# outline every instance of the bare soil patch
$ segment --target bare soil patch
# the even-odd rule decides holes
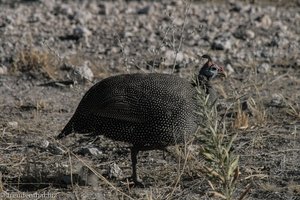
[[[199,169],[191,157],[177,185],[176,183],[182,164],[176,152],[176,147],[170,147],[169,152],[153,151],[140,153],[138,165],[139,176],[149,185],[145,188],[129,188],[125,178],[131,174],[131,163],[128,144],[115,142],[103,137],[86,139],[79,135],[72,135],[59,142],[54,139],[71,117],[83,95],[92,84],[109,76],[123,73],[150,72],[174,73],[187,78],[198,71],[203,62],[199,57],[204,54],[209,54],[225,66],[228,76],[226,80],[215,80],[215,86],[220,96],[218,107],[220,116],[224,116],[228,135],[239,134],[234,142],[232,151],[240,157],[240,173],[239,180],[235,193],[237,197],[251,184],[251,189],[244,199],[300,199],[300,53],[300,10],[299,1],[288,1],[285,5],[280,1],[249,2],[245,1],[231,1],[227,3],[216,1],[195,1],[189,7],[186,3],[177,1],[81,1],[34,1],[0,1],[0,199],[16,199],[13,195],[22,194],[21,199],[27,195],[46,194],[40,198],[59,199],[218,199],[209,195],[211,187],[206,176]]]

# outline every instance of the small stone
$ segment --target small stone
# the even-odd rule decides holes
[[[182,18],[177,18],[177,17],[173,19],[174,26],[175,25],[179,27],[183,25],[184,21]]]
[[[87,4],[87,9],[91,11],[91,13],[96,14],[100,13],[99,12],[100,4],[98,7],[97,2],[92,2],[94,1],[90,2]]]
[[[15,22],[15,21],[14,17],[13,17],[9,15],[7,17],[6,15],[5,22],[8,24],[14,24]]]
[[[14,121],[11,121],[10,123],[9,121],[7,125],[10,127],[15,129],[18,128],[18,122]]]
[[[255,38],[255,33],[251,30],[246,30],[245,33],[246,37],[251,39]]]
[[[104,154],[100,151],[98,150],[100,149],[95,148],[90,148],[88,149],[90,153],[90,154],[96,156]]]
[[[176,53],[176,52],[172,50],[167,50],[165,53],[164,59],[165,57],[165,59],[163,63],[164,65],[169,66],[174,64],[175,58],[176,57],[176,62],[182,62],[184,58],[184,56],[182,52],[178,52],[176,56]]]
[[[110,166],[110,172],[109,176],[112,177],[114,177],[118,179],[122,179],[123,177],[123,173],[121,169],[116,163],[112,163]]]
[[[150,8],[152,7],[148,6],[146,6],[142,8],[137,10],[137,14],[141,15],[145,15],[149,14]]]
[[[48,148],[49,144],[50,144],[48,140],[42,140],[40,146],[40,147],[44,149]]]
[[[98,5],[99,10],[98,13],[100,15],[105,15],[109,13],[106,5],[107,4],[101,3]]]
[[[284,105],[284,99],[282,95],[278,94],[274,93],[276,94],[272,94],[272,98],[269,105],[275,107],[283,107]]]
[[[230,10],[232,12],[240,12],[242,9],[242,5],[237,3],[238,2],[229,2],[233,5],[232,6]]]
[[[272,22],[272,21],[269,15],[264,15],[259,19],[260,23],[260,27],[261,26],[265,28],[267,28],[271,26]]]
[[[72,16],[73,15],[73,11],[71,7],[67,4],[61,4],[59,8],[58,9],[60,13],[68,16]]]
[[[78,67],[76,71],[77,71],[81,78],[88,79],[86,80],[92,81],[94,77],[94,75],[92,71],[88,66],[89,65],[89,61],[85,61],[84,65],[83,65],[79,67]]]
[[[245,40],[247,36],[245,32],[246,27],[243,25],[239,25],[233,33],[232,35],[236,38],[238,39]]]
[[[274,54],[270,51],[266,50],[266,48],[265,48],[261,50],[260,55],[262,58],[267,59],[271,57],[273,57]]]
[[[95,156],[100,156],[104,153],[103,152],[99,150],[99,149],[95,147],[90,147],[92,148],[84,148],[81,150],[83,154],[89,154]]]
[[[300,65],[300,59],[296,59],[295,64],[295,65],[299,67]]]
[[[259,65],[257,69],[259,73],[265,73],[269,72],[269,71],[271,67],[269,63],[263,63],[260,67]]]
[[[235,72],[232,66],[230,66],[232,65],[228,63],[225,67],[226,69],[227,74],[229,75],[234,73]]]
[[[232,45],[231,41],[229,39],[221,38],[217,38],[217,40],[216,38],[212,44],[211,48],[214,50],[230,50]]]
[[[92,18],[93,17],[91,13],[87,11],[83,12],[79,10],[75,11],[73,18],[73,20],[74,20],[78,23],[82,25],[91,20]]]
[[[4,75],[8,73],[7,67],[3,65],[0,67],[0,75]]]
[[[78,26],[73,29],[73,33],[74,37],[79,38],[87,37],[91,35],[91,31],[89,31],[86,27],[82,26]]]
[[[35,23],[40,21],[41,17],[39,14],[35,13],[34,14],[28,17],[28,22],[33,23]]]
[[[115,54],[121,52],[121,49],[118,47],[111,47],[110,53],[111,52],[113,54]]]

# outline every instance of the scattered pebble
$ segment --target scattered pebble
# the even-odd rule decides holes
[[[84,65],[77,67],[76,71],[79,75],[79,79],[82,80],[82,79],[84,80],[85,79],[92,82],[94,78],[94,75],[92,71],[88,66],[89,65],[89,61],[85,61],[84,64]]]
[[[6,161],[15,161],[14,167],[7,167],[3,178],[14,177],[15,167],[23,181],[22,168],[26,173],[28,162],[31,166],[30,160],[22,162],[22,158],[29,155],[27,150],[34,150],[40,161],[47,161],[46,175],[50,178],[56,175],[56,169],[65,170],[60,176],[69,184],[70,189],[72,183],[69,174],[65,176],[78,160],[72,158],[72,164],[65,152],[57,143],[42,139],[41,144],[35,140],[34,144],[44,149],[37,148],[23,138],[31,137],[36,134],[31,132],[40,127],[42,131],[52,124],[44,124],[50,120],[56,126],[51,130],[46,130],[41,137],[51,134],[63,123],[55,120],[57,115],[65,119],[74,109],[74,95],[67,92],[68,88],[54,88],[37,87],[37,82],[45,82],[42,77],[26,76],[21,73],[19,77],[6,76],[18,61],[17,56],[21,51],[32,47],[42,50],[49,50],[43,43],[47,43],[54,51],[46,55],[41,54],[42,58],[50,56],[48,62],[58,68],[46,68],[57,74],[70,74],[70,69],[63,69],[58,60],[68,61],[67,56],[72,55],[80,55],[70,62],[77,66],[80,76],[92,80],[96,77],[102,79],[110,74],[123,73],[126,69],[122,68],[126,63],[134,73],[137,67],[144,68],[146,61],[151,61],[155,64],[160,59],[165,60],[165,65],[174,65],[174,49],[178,48],[182,36],[182,45],[176,59],[177,63],[185,62],[188,50],[190,58],[209,53],[214,57],[220,58],[224,57],[232,62],[224,65],[228,74],[239,72],[236,79],[229,79],[228,87],[232,88],[232,84],[247,84],[247,71],[251,71],[250,66],[255,63],[260,74],[259,78],[264,77],[263,73],[276,72],[270,81],[286,73],[290,73],[283,77],[285,87],[281,89],[285,94],[273,94],[266,90],[261,91],[267,98],[267,104],[276,108],[271,110],[285,114],[282,118],[286,123],[280,129],[288,125],[294,128],[293,122],[285,112],[289,110],[279,110],[275,107],[287,106],[284,96],[297,101],[297,93],[291,95],[298,78],[292,71],[297,71],[300,66],[299,51],[300,47],[299,38],[299,24],[300,20],[299,7],[290,5],[276,6],[276,2],[266,6],[260,6],[258,1],[247,4],[233,0],[227,3],[214,4],[204,1],[200,3],[194,1],[187,15],[185,13],[185,1],[96,1],[38,0],[30,2],[20,1],[2,0],[0,8],[0,31],[1,35],[0,44],[0,90],[6,92],[2,95],[3,117],[10,116],[3,125],[3,151],[1,155]],[[100,168],[106,168],[106,175],[119,178],[123,177],[122,169],[115,162],[110,167],[101,165],[110,159],[101,158],[113,155],[104,153],[98,148],[86,148],[87,153],[96,157],[97,161],[91,160],[96,166],[96,171],[103,174]],[[53,88],[57,93],[58,99],[48,99],[52,103],[49,109],[38,111],[31,105],[20,110],[15,109],[14,101],[27,101],[26,97],[34,98],[44,94],[46,99]],[[86,184],[95,187],[99,186],[98,179],[93,172],[83,170],[76,172]],[[101,186],[105,191],[94,199],[108,199],[118,193]],[[81,194],[85,191],[92,194],[96,193],[89,187],[76,187],[78,198],[84,199]],[[250,115],[248,102],[241,99],[243,111],[247,112],[252,123],[256,118]],[[130,189],[130,195],[137,198],[146,197],[137,189]],[[278,147],[293,144],[288,142],[285,136],[285,141],[274,143],[272,151]],[[256,92],[244,87],[245,91],[236,91],[241,95],[250,96]],[[96,64],[98,68],[91,68],[90,64],[79,66],[85,60],[89,60]],[[219,104],[224,111],[232,105],[227,100]],[[195,72],[193,60],[185,69]],[[282,191],[281,195],[292,198],[293,192]],[[66,199],[59,196],[66,192],[54,187],[59,198]],[[295,166],[295,163],[288,163],[289,159],[285,159],[288,171],[294,172],[287,166]],[[247,141],[238,141],[242,145],[236,150],[243,150]],[[260,131],[260,127],[250,124],[254,132]],[[160,192],[166,192],[154,187],[154,196]],[[192,148],[188,149],[197,156],[199,150]],[[63,109],[58,109],[65,100],[69,100]],[[266,147],[270,146],[268,142],[257,140]],[[278,80],[274,86],[280,88],[281,84]],[[154,159],[158,163],[164,164],[164,160]],[[181,35],[181,26],[185,24],[185,29]],[[24,127],[22,122],[33,122]],[[115,186],[119,183],[114,180],[110,180]],[[68,199],[75,199],[74,194],[65,190],[73,196]],[[164,68],[163,64],[159,62],[158,67]],[[194,199],[200,198],[197,191]],[[48,152],[54,153],[54,160]],[[120,159],[117,163],[124,161],[121,155]],[[13,160],[5,159],[12,155]],[[52,186],[45,188],[54,191]],[[48,161],[53,161],[56,168]],[[259,152],[265,150],[257,147]],[[57,52],[58,56],[50,57]],[[7,77],[14,82],[6,81]],[[251,197],[259,194],[254,192]],[[62,165],[67,165],[66,171]],[[277,182],[281,177],[275,177]],[[190,182],[186,179],[187,187]],[[139,167],[144,168],[140,162]],[[35,188],[39,185],[31,185]],[[266,196],[260,196],[262,200]],[[22,124],[18,125],[19,119]]]
[[[104,153],[97,148],[88,148],[88,152],[92,155],[97,156],[99,156],[103,154]]]
[[[137,14],[141,15],[145,15],[149,14],[150,8],[152,7],[148,6],[146,6],[142,8],[137,10]]]
[[[79,152],[81,152],[83,154],[87,154],[92,155],[97,157],[98,156],[104,155],[102,154],[104,153],[97,148],[95,147],[84,147],[80,149]]]
[[[265,15],[262,16],[259,21],[262,23],[260,25],[265,28],[269,28],[271,26],[272,22],[272,21],[270,16],[265,14]]]
[[[272,96],[269,106],[278,107],[283,107],[284,105],[284,99],[282,95],[275,93],[276,94],[272,94]]]
[[[183,61],[184,57],[182,52],[178,52],[176,56],[176,52],[173,50],[167,50],[165,53],[164,58],[165,56],[165,59],[163,63],[164,65],[169,66],[173,65],[174,64],[175,56],[176,58],[176,63],[181,62]]]
[[[48,148],[49,144],[50,144],[48,140],[42,140],[40,144],[40,147],[44,149]]]
[[[165,60],[164,65],[169,66],[174,64],[174,49],[177,49],[182,38],[181,51],[177,54],[176,62],[181,70],[186,63],[193,65],[194,61],[186,60],[186,53],[187,49],[196,55],[199,51],[203,54],[211,50],[219,50],[218,54],[225,54],[231,60],[238,60],[241,64],[245,64],[254,59],[260,64],[264,62],[272,63],[277,62],[284,52],[296,52],[300,47],[300,43],[295,42],[298,37],[297,32],[298,22],[300,18],[296,7],[277,7],[273,4],[265,7],[260,6],[255,3],[246,5],[240,2],[232,1],[230,3],[213,6],[209,3],[201,4],[196,4],[192,6],[185,25],[186,30],[181,34],[181,28],[184,23],[184,3],[180,1],[162,2],[138,2],[126,1],[118,2],[112,1],[83,3],[79,6],[76,2],[50,0],[34,5],[35,12],[29,12],[33,5],[21,6],[17,13],[13,8],[3,4],[3,15],[0,19],[0,30],[7,38],[0,41],[0,66],[5,64],[17,54],[17,50],[28,45],[28,40],[40,48],[40,44],[35,40],[47,42],[47,38],[52,37],[54,41],[49,41],[49,46],[57,51],[58,55],[76,52],[89,53],[88,59],[100,63],[101,67],[106,66],[110,71],[125,64],[132,70],[137,66],[141,67],[145,66],[145,60],[157,60],[152,58],[161,57]],[[18,32],[33,33],[25,36],[20,39]],[[7,70],[0,67],[0,74],[6,74]],[[150,48],[156,50],[155,53],[148,52]]]
[[[231,40],[223,37],[218,37],[220,38],[215,39],[213,43],[212,44],[211,48],[214,50],[230,50],[232,46],[232,44]]]
[[[84,38],[89,36],[91,35],[91,31],[89,31],[86,27],[82,26],[78,26],[74,28],[73,31],[73,36],[80,39],[80,38]]]
[[[0,75],[4,75],[8,73],[7,67],[3,65],[0,67]]]
[[[57,4],[59,5],[56,9],[59,13],[64,15],[71,16],[73,15],[73,10],[71,6],[67,4]]]
[[[255,37],[255,33],[251,30],[246,30],[245,33],[246,37],[250,39],[254,39]]]
[[[230,65],[229,63],[225,65],[225,70],[228,75],[233,74],[235,72],[232,66],[231,67],[231,63]]]
[[[109,176],[112,177],[119,179],[121,179],[125,176],[123,176],[123,172],[119,166],[115,163],[112,163],[110,166]]]
[[[260,65],[260,67],[259,65],[257,69],[259,73],[268,73],[271,67],[269,63],[264,63]]]
[[[18,128],[18,122],[14,121],[9,122],[7,123],[9,127],[10,127],[14,129]]]

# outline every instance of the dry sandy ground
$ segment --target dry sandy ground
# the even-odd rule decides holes
[[[171,147],[169,152],[154,151],[144,152],[139,155],[138,171],[143,181],[147,184],[147,188],[129,188],[124,178],[131,174],[131,165],[128,144],[117,143],[101,136],[98,140],[87,140],[78,135],[72,135],[58,142],[53,138],[59,133],[72,115],[83,95],[93,83],[115,74],[139,72],[149,73],[154,71],[168,73],[174,73],[187,78],[191,77],[191,73],[196,73],[204,61],[199,58],[204,54],[209,54],[216,60],[224,65],[228,75],[227,80],[216,80],[215,86],[220,96],[218,108],[226,123],[227,135],[239,134],[233,144],[232,152],[240,157],[239,167],[240,174],[234,195],[236,200],[250,184],[252,186],[244,199],[272,199],[293,200],[300,199],[300,107],[300,8],[299,1],[285,1],[250,3],[242,1],[232,1],[226,3],[218,1],[196,1],[192,4],[176,1],[151,2],[145,1],[84,1],[52,0],[10,1],[0,1],[0,182],[0,199],[24,199],[29,196],[50,199],[218,199],[210,195],[211,188],[208,177],[197,169],[197,163],[201,163],[201,159],[188,161],[180,180],[176,184],[182,164],[174,153],[175,148]],[[79,75],[84,74],[94,80],[88,81]],[[104,176],[108,181],[101,180],[100,176]],[[178,52],[176,59],[173,52]],[[94,73],[92,77],[89,69]],[[88,170],[88,165],[93,171]]]

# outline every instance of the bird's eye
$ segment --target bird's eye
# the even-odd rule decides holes
[[[215,67],[211,67],[211,71],[217,71],[217,68]]]

